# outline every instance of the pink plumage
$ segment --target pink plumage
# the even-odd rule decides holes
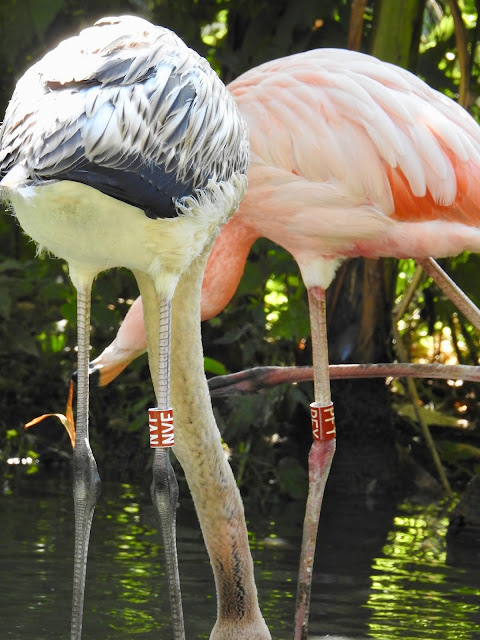
[[[405,70],[361,53],[334,49],[319,49],[271,61],[244,73],[228,86],[249,126],[252,152],[248,191],[236,215],[223,228],[213,248],[205,274],[202,292],[202,319],[217,315],[231,299],[239,283],[250,248],[257,238],[265,236],[290,251],[300,265],[307,285],[328,285],[339,259],[351,256],[413,258],[454,256],[464,250],[480,251],[480,128],[464,109]]]
[[[455,255],[464,250],[480,251],[480,128],[463,109],[407,71],[362,54],[344,50],[327,49],[311,51],[268,62],[243,74],[228,86],[249,128],[251,145],[248,191],[236,215],[223,227],[211,253],[205,273],[202,291],[202,318],[209,318],[220,312],[234,295],[251,246],[258,237],[267,237],[290,252],[299,265],[309,296],[312,334],[315,398],[314,408],[330,406],[324,294],[343,258],[358,256],[426,259]],[[334,440],[313,443],[310,455],[310,487],[300,565],[295,627],[295,640],[306,637],[310,587],[317,526],[324,489],[335,447]],[[93,364],[109,366],[108,358],[103,353]],[[132,357],[136,357],[142,345],[132,344]],[[132,309],[138,322],[140,318],[138,301]]]
[[[266,63],[243,74],[228,86],[250,130],[252,157],[248,173],[249,189],[236,215],[220,233],[204,278],[202,308],[207,318],[220,312],[236,289],[249,248],[257,237],[267,237],[289,251],[299,263],[306,286],[328,286],[339,259],[352,256],[412,258],[445,257],[467,250],[480,251],[480,129],[473,119],[456,103],[432,89],[409,72],[366,55],[344,50],[327,49],[310,51]]]

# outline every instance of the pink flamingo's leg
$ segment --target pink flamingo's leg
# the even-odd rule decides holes
[[[294,633],[295,640],[306,640],[307,634],[313,566],[317,533],[323,495],[335,450],[335,424],[333,406],[331,400],[328,361],[328,349],[326,325],[325,290],[319,287],[311,287],[308,292],[311,324],[312,346],[314,370],[314,385],[315,401],[311,405],[313,441],[309,456],[309,488],[304,523],[297,592]]]

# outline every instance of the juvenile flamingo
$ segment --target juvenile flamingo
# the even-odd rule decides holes
[[[464,109],[405,70],[363,54],[344,50],[324,49],[307,52],[268,62],[243,74],[228,86],[250,131],[252,157],[248,173],[249,189],[236,215],[224,226],[209,257],[202,288],[202,318],[211,317],[223,309],[235,292],[251,245],[258,237],[266,237],[288,250],[298,262],[308,292],[311,320],[315,398],[312,409],[315,438],[309,458],[310,480],[297,597],[295,639],[306,638],[311,577],[316,535],[323,492],[335,449],[333,414],[330,393],[325,313],[325,293],[341,260],[353,256],[415,258],[431,272],[436,267],[431,257],[453,256],[465,250],[480,251],[480,128]],[[106,361],[114,357],[118,369],[126,365],[123,342],[126,338],[126,326],[106,356],[102,354],[93,364],[107,371]],[[142,352],[141,342],[133,349]]]
[[[184,638],[184,634],[175,546],[175,511],[178,489],[168,456],[168,446],[173,445],[170,403],[170,336],[171,300],[178,285],[174,301],[172,347],[176,356],[171,365],[172,404],[178,415],[180,428],[174,451],[186,469],[211,557],[219,594],[218,618],[212,638],[270,638],[258,607],[242,504],[213,419],[203,367],[200,333],[199,301],[203,270],[208,252],[221,225],[234,213],[245,190],[249,150],[247,130],[232,98],[208,64],[171,32],[139,18],[122,17],[102,19],[76,37],[67,39],[26,72],[17,85],[0,131],[0,172],[2,193],[11,203],[21,226],[41,247],[66,260],[78,297],[78,375],[77,432],[73,456],[75,521],[75,545],[71,640],[80,640],[89,534],[100,483],[88,436],[88,357],[90,294],[94,277],[104,269],[125,265],[135,273],[143,297],[148,348],[158,407],[150,411],[150,440],[155,449],[152,495],[162,526],[166,551],[175,639]],[[207,520],[211,510],[199,492],[203,486],[202,467],[208,470],[208,488],[229,506],[217,511],[214,525]],[[226,540],[236,549],[234,558],[220,546]]]

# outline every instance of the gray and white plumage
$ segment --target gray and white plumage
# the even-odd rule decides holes
[[[26,72],[19,82],[6,113],[0,140],[0,171],[2,176],[15,167],[22,167],[22,179],[35,183],[48,179],[71,180],[88,184],[108,195],[143,209],[151,218],[176,216],[175,200],[207,188],[209,180],[224,182],[236,171],[245,173],[248,160],[248,148],[245,144],[245,130],[241,130],[233,101],[224,90],[221,100],[213,103],[218,111],[213,111],[209,97],[219,90],[219,80],[206,61],[189,48],[171,31],[151,25],[140,17],[105,18],[76,36],[66,40]]]
[[[234,213],[246,189],[246,172],[249,156],[248,132],[232,98],[208,63],[183,43],[173,32],[136,17],[104,18],[75,37],[67,39],[27,71],[19,81],[6,112],[0,135],[0,191],[12,204],[21,226],[40,246],[67,260],[75,287],[107,268],[122,266],[151,274],[158,289],[170,297],[179,277],[216,231]]]

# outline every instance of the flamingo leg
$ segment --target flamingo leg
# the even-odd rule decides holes
[[[157,446],[155,450],[153,464],[153,478],[151,488],[151,495],[162,533],[166,562],[173,630],[175,640],[184,640],[185,636],[176,544],[176,511],[179,493],[178,485],[169,455],[169,446]],[[156,395],[158,404],[158,409],[173,420],[173,413],[167,414],[170,410],[170,354],[171,332],[171,300],[164,298],[160,301],[158,372]],[[172,437],[170,446],[174,444]],[[164,422],[167,426],[168,433],[168,422]]]
[[[163,540],[170,600],[174,640],[183,640],[185,636],[178,565],[176,543],[176,511],[178,500],[178,484],[170,461],[169,448],[174,444],[173,433],[173,412],[170,407],[170,363],[171,341],[171,298],[159,295],[152,279],[144,273],[135,270],[134,274],[137,280],[143,300],[145,324],[150,367],[158,406],[149,410],[150,436],[150,444],[155,449],[153,463],[153,478],[151,488],[152,499]],[[156,431],[152,430],[154,426],[159,427]]]
[[[71,631],[71,640],[81,640],[85,583],[89,541],[91,526],[94,510],[100,491],[100,481],[95,460],[89,444],[88,422],[89,418],[89,389],[88,374],[89,352],[90,314],[91,282],[86,286],[77,288],[78,373],[77,378],[77,421],[75,445],[73,452],[73,483],[75,526],[74,561]]]
[[[309,456],[309,488],[304,523],[298,580],[294,632],[294,640],[306,640],[307,635],[313,566],[318,526],[324,491],[335,450],[335,424],[331,400],[328,364],[328,349],[326,325],[325,290],[319,287],[311,287],[308,292],[311,324],[312,346],[314,370],[314,384],[315,402],[311,404],[312,416],[312,427],[314,439]]]

